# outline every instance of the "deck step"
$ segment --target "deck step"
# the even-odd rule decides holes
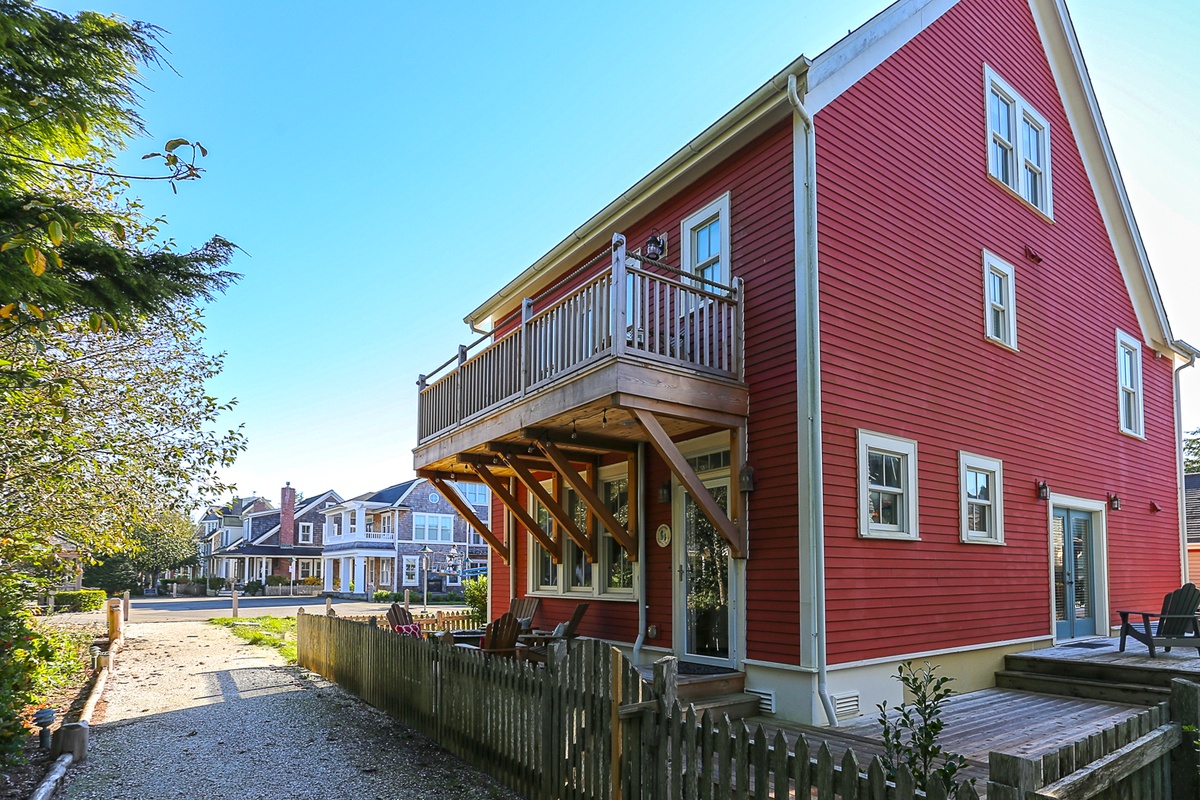
[[[1131,664],[1114,663],[1110,661],[1066,660],[1016,653],[1005,656],[1005,669],[1013,671],[1107,682],[1146,685],[1169,689],[1173,678],[1178,677],[1194,680],[1196,674],[1171,668],[1166,665],[1156,665],[1152,668]]]
[[[745,673],[738,672],[709,675],[678,675],[677,696],[682,701],[695,702],[705,698],[723,696],[742,693],[745,687]]]
[[[1170,698],[1170,688],[1139,683],[1129,683],[1098,679],[1005,669],[996,673],[996,686],[1002,688],[1104,701],[1146,705],[1154,705]]]
[[[728,715],[731,720],[740,719],[759,714],[760,698],[756,695],[741,692],[731,694],[707,697],[700,699],[689,701],[696,711],[698,716],[707,713],[711,714],[715,722],[723,714]]]

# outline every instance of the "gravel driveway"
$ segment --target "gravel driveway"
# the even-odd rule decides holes
[[[136,800],[232,797],[262,800],[285,798],[388,800],[403,798],[516,798],[520,797],[409,729],[319,677],[283,662],[277,651],[243,642],[224,630],[197,621],[129,625],[126,645],[94,719],[88,760],[73,771],[61,796],[73,800]]]

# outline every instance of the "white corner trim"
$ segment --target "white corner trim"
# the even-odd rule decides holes
[[[805,96],[805,104],[810,114],[815,114],[909,42],[956,4],[959,0],[899,0],[816,57],[813,61],[808,74],[808,90]]]

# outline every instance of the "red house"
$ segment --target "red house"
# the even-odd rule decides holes
[[[492,606],[496,615],[515,597],[539,596],[539,626],[567,619],[578,601],[591,603],[580,632],[628,646],[644,663],[671,651],[688,663],[738,671],[781,717],[822,723],[900,696],[894,667],[906,659],[939,661],[961,690],[992,685],[1005,654],[1111,632],[1117,608],[1154,606],[1185,577],[1176,375],[1197,353],[1171,333],[1063,0],[900,0],[820,56],[799,58],[469,314],[466,321],[489,332],[421,383],[416,468],[432,481],[484,481],[496,498],[490,525],[476,524],[491,546]]]

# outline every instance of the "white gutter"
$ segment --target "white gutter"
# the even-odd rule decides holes
[[[796,376],[805,383],[808,411],[806,419],[809,469],[809,526],[812,557],[811,582],[814,645],[817,665],[817,691],[830,726],[837,727],[838,721],[828,686],[826,639],[825,569],[823,511],[823,455],[821,419],[817,221],[816,152],[814,122],[798,95],[796,75],[788,75],[787,98],[805,128],[805,218],[806,248],[804,270],[807,331],[804,331],[806,374]]]
[[[1178,495],[1178,512],[1180,532],[1181,564],[1181,585],[1193,579],[1188,574],[1189,567],[1187,549],[1185,472],[1183,450],[1183,436],[1182,413],[1180,405],[1181,395],[1180,375],[1181,371],[1194,365],[1200,352],[1180,339],[1172,342],[1172,348],[1188,356],[1188,361],[1173,369],[1173,386],[1175,419]]]
[[[648,606],[646,602],[646,591],[647,571],[645,567],[645,493],[644,489],[645,477],[645,443],[639,443],[637,451],[637,466],[638,484],[636,488],[637,494],[637,520],[638,540],[637,544],[639,565],[638,570],[638,634],[633,646],[633,661],[635,665],[641,665],[640,654],[645,641]]]

